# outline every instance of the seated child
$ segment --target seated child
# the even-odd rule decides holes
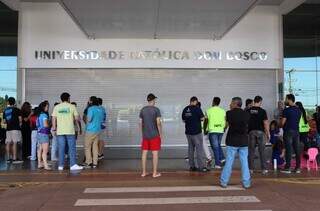
[[[284,164],[284,159],[285,151],[283,142],[282,137],[283,132],[282,131],[279,127],[277,121],[276,122],[275,120],[270,123],[270,142],[272,145],[272,162],[274,165],[274,160],[277,160],[277,165],[278,167]]]

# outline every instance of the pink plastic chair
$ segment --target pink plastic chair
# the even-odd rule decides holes
[[[308,148],[308,153],[309,159],[307,161],[307,168],[309,172],[310,168],[310,162],[312,162],[314,167],[315,167],[316,170],[318,170],[317,160],[317,156],[319,152],[317,148],[310,148],[309,150]]]

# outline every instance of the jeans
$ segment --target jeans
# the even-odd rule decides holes
[[[195,167],[195,163],[194,154],[196,150],[197,158],[198,169],[203,169],[205,166],[205,162],[203,146],[203,136],[201,132],[200,134],[194,135],[185,135],[187,136],[188,144],[188,151],[189,163],[190,167]]]
[[[31,159],[29,160],[35,161],[37,158],[37,141],[38,143],[37,138],[37,130],[32,130],[31,137]]]
[[[261,169],[262,170],[267,170],[266,165],[265,146],[265,133],[262,131],[256,130],[252,130],[254,131],[250,131],[249,136],[249,143],[248,147],[249,153],[248,157],[249,163],[249,169],[253,170],[254,168],[254,162],[256,145],[258,145],[258,149],[260,157]]]
[[[67,143],[69,151],[68,154],[69,154],[70,166],[71,167],[76,164],[76,142],[75,135],[57,135],[58,146],[59,156],[59,167],[63,167],[64,166],[65,150],[66,143]]]
[[[211,152],[210,151],[208,145],[208,141],[207,143],[208,136],[205,136],[203,142],[203,146],[205,155],[207,160],[212,160]]]
[[[52,138],[51,149],[51,160],[58,160],[58,149],[57,136],[53,136]]]
[[[292,147],[296,155],[296,165],[295,169],[300,168],[301,159],[300,156],[300,149],[299,132],[297,131],[291,130],[289,130],[284,132],[284,142],[286,153],[285,151],[285,156],[286,162],[285,169],[290,169],[291,165],[292,149]]]
[[[210,143],[214,156],[215,161],[215,165],[220,166],[221,166],[221,161],[225,159],[223,151],[221,146],[221,142],[223,135],[223,133],[209,133],[209,139]]]
[[[248,187],[252,186],[251,185],[251,178],[248,165],[248,147],[237,147],[227,146],[226,149],[226,162],[221,174],[220,181],[221,185],[225,186],[228,185],[231,176],[232,170],[233,165],[236,154],[239,153],[239,157],[241,165],[242,182],[243,186]]]

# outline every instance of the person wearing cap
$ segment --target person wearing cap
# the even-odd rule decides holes
[[[201,109],[198,105],[198,101],[197,97],[193,96],[195,97],[191,97],[189,105],[185,107],[182,113],[182,119],[185,124],[185,132],[188,142],[188,157],[189,159],[190,171],[197,171],[206,172],[209,170],[206,168],[203,145],[202,124],[201,124],[204,119],[204,115]],[[196,152],[197,161],[198,167],[196,167],[195,162],[194,153]]]
[[[158,152],[160,151],[161,147],[162,128],[161,121],[161,114],[160,109],[155,106],[156,101],[157,97],[154,94],[150,93],[147,97],[148,104],[141,109],[139,117],[140,117],[140,126],[142,133],[142,172],[141,176],[144,177],[148,176],[146,169],[147,157],[148,151],[152,151],[153,157],[153,178],[159,177],[162,175],[158,171]]]

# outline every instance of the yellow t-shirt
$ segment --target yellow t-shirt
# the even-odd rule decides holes
[[[60,103],[60,104],[54,107],[52,115],[54,117],[56,117],[57,121],[57,135],[73,135],[75,134],[75,130],[74,123],[75,118],[79,116],[79,114],[75,106],[69,103],[63,102],[65,103]]]

